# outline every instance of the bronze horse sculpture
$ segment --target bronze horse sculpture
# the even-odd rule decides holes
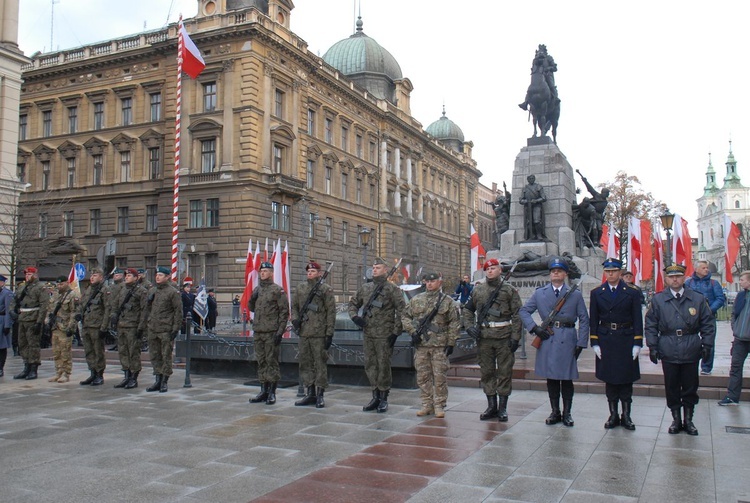
[[[537,126],[543,137],[551,130],[553,140],[556,144],[556,134],[560,111],[560,101],[554,88],[554,82],[551,72],[557,70],[555,65],[552,70],[548,63],[549,57],[544,46],[540,46],[540,50],[537,50],[532,66],[531,82],[527,92],[525,101],[518,107],[529,111],[530,116],[533,120],[534,132],[533,137],[537,137]]]

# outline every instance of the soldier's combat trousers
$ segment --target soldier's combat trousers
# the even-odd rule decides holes
[[[55,368],[57,375],[67,374],[69,376],[72,372],[72,337],[68,337],[65,331],[55,329],[52,333],[52,349]]]
[[[26,322],[22,321],[19,323],[18,342],[19,352],[24,362],[33,365],[39,365],[41,362],[40,352],[41,334],[35,330],[36,322]]]
[[[98,327],[94,328],[88,328],[84,327],[82,337],[84,345],[85,356],[89,370],[97,372],[103,372],[106,367],[106,359],[105,354],[104,341],[100,336]]]
[[[392,383],[391,361],[392,351],[387,341],[387,338],[376,338],[365,335],[363,340],[365,357],[365,370],[372,389],[377,389],[381,391],[385,391],[390,390]]]
[[[448,395],[447,374],[449,367],[449,360],[445,353],[444,347],[426,346],[418,346],[415,352],[414,363],[417,375],[417,383],[420,389],[421,404],[428,409],[437,408],[445,409]]]
[[[122,328],[118,330],[118,349],[120,361],[123,370],[129,370],[134,373],[141,371],[141,340],[137,338],[137,328]]]
[[[328,371],[327,367],[328,353],[325,349],[325,338],[321,337],[303,337],[299,339],[299,369],[300,377],[305,387],[313,386],[324,389],[328,389]]]
[[[281,377],[279,363],[280,346],[274,345],[274,333],[259,333],[254,333],[255,351],[258,367],[258,378],[261,383],[269,382],[270,383],[275,383],[279,381]]]
[[[148,343],[150,358],[154,375],[171,376],[173,372],[173,343],[170,332],[161,332],[159,333],[149,333],[148,338]]]
[[[510,396],[512,389],[512,371],[514,363],[514,355],[508,346],[508,338],[499,339],[481,338],[478,344],[478,363],[480,367],[480,380],[485,395],[491,396],[496,394],[500,396]]]

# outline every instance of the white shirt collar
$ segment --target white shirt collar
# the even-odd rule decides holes
[[[674,290],[670,289],[670,291],[675,298],[676,298],[677,294],[678,294],[682,297],[684,294],[685,288],[684,290],[684,287],[679,290],[680,291],[675,292]]]

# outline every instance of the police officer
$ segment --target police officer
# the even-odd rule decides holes
[[[405,302],[402,291],[394,284],[388,281],[388,265],[381,257],[374,259],[372,270],[373,281],[362,285],[354,296],[350,299],[348,311],[349,316],[356,325],[364,329],[363,340],[365,359],[365,370],[372,389],[372,398],[368,404],[363,407],[364,411],[377,410],[380,414],[388,411],[388,397],[392,382],[391,357],[396,340],[402,332],[402,313],[405,307]]]
[[[519,311],[522,304],[518,292],[510,284],[504,283],[489,309],[481,327],[477,327],[476,314],[482,311],[501,282],[502,269],[498,260],[493,258],[486,261],[484,267],[486,281],[476,286],[464,307],[462,313],[464,325],[467,329],[467,333],[477,341],[478,349],[478,359],[481,375],[480,381],[488,402],[488,407],[480,416],[480,420],[487,420],[497,417],[500,422],[508,421],[507,408],[508,399],[512,391],[512,371],[515,359],[514,354],[518,348],[522,333],[522,328]]]
[[[295,403],[296,407],[315,404],[317,409],[325,407],[324,392],[328,386],[327,365],[328,355],[327,351],[331,346],[334,332],[336,311],[332,287],[324,283],[318,284],[323,273],[319,263],[312,261],[306,266],[307,281],[297,286],[292,296],[292,322],[299,337],[299,373],[303,384],[307,390],[306,395]],[[317,289],[303,313],[302,312],[313,288]]]
[[[544,330],[532,319],[532,314],[537,311],[542,320],[546,319],[569,289],[566,283],[569,267],[563,259],[553,258],[549,264],[550,283],[537,289],[520,310],[520,317],[525,328],[543,341],[537,352],[534,374],[547,379],[547,386],[552,412],[544,422],[550,426],[562,421],[564,425],[572,427],[574,423],[571,413],[574,390],[573,379],[578,379],[577,358],[588,343],[589,333],[589,317],[582,294],[577,289],[569,296],[550,326],[552,333]],[[563,410],[561,415],[560,408],[560,397],[562,393]],[[574,327],[578,320],[578,330]]]
[[[56,290],[50,302],[48,313],[45,322],[51,332],[53,355],[56,375],[48,379],[49,382],[68,383],[72,372],[72,342],[76,329],[75,315],[78,310],[78,303],[79,299],[70,287],[66,276],[59,276],[57,280]]]
[[[608,258],[603,264],[606,281],[598,288],[592,290],[590,294],[590,342],[596,357],[596,377],[604,382],[610,415],[604,426],[606,430],[620,425],[629,430],[636,430],[630,416],[632,400],[633,385],[640,377],[638,356],[643,345],[643,322],[641,310],[642,295],[639,289],[621,279],[622,269],[622,262],[615,258]],[[619,402],[622,402],[622,417],[618,415]]]
[[[4,366],[6,361],[8,348],[12,347],[12,329],[13,321],[11,317],[11,305],[13,297],[13,293],[5,286],[7,279],[4,275],[0,275],[0,377],[4,377]]]
[[[661,359],[663,372],[667,405],[672,413],[673,421],[667,432],[671,434],[676,434],[683,430],[690,435],[698,435],[698,431],[693,422],[694,409],[700,399],[697,392],[699,383],[699,360],[708,358],[713,347],[715,338],[715,319],[704,295],[694,290],[684,287],[685,279],[685,266],[674,264],[665,268],[667,288],[653,297],[645,319],[645,334],[651,360],[655,365]],[[681,421],[681,407],[684,413],[684,421]]]
[[[168,391],[168,381],[173,372],[172,367],[173,358],[172,357],[173,343],[180,331],[183,310],[180,294],[171,282],[171,269],[167,267],[157,267],[155,277],[156,285],[148,292],[146,308],[147,314],[146,326],[150,358],[155,378],[155,382],[145,390],[149,392],[159,391],[163,393]]]
[[[262,262],[260,268],[260,278],[258,287],[254,290],[249,301],[249,310],[255,314],[252,323],[254,333],[255,351],[258,367],[258,378],[261,384],[261,390],[259,394],[248,400],[252,403],[264,402],[269,405],[276,403],[276,392],[277,384],[281,377],[279,363],[280,344],[289,318],[289,305],[286,294],[282,288],[273,282],[273,265],[269,262]]]
[[[39,282],[37,267],[27,267],[24,271],[26,282],[17,289],[11,308],[11,316],[17,316],[19,328],[18,333],[18,340],[19,352],[24,362],[24,370],[13,378],[31,380],[37,378],[37,370],[41,362],[40,349],[41,335],[49,301],[49,294],[45,287]]]
[[[182,316],[181,333],[186,334],[188,323],[191,323],[193,318],[193,307],[196,295],[192,291],[193,280],[189,277],[184,277],[181,294],[182,310]]]
[[[111,302],[114,307],[111,316],[111,326],[117,333],[117,342],[120,361],[125,377],[115,388],[133,389],[139,385],[137,381],[141,368],[141,362],[140,358],[142,341],[145,335],[145,321],[147,292],[138,285],[138,273],[136,269],[130,268],[125,272],[124,286],[118,289],[117,297]]]
[[[103,373],[106,367],[106,359],[104,351],[104,340],[108,334],[107,328],[109,319],[103,279],[104,275],[102,269],[92,268],[90,275],[90,284],[82,296],[79,311],[76,316],[77,320],[81,322],[83,330],[81,335],[84,345],[85,355],[90,374],[88,378],[80,382],[81,385],[91,385],[95,386],[104,384]]]
[[[434,413],[437,418],[444,418],[448,394],[447,375],[449,367],[449,357],[459,336],[460,318],[458,310],[451,297],[442,292],[443,278],[436,272],[425,272],[423,277],[427,291],[415,296],[405,307],[402,317],[402,325],[412,338],[412,343],[415,348],[414,363],[417,375],[417,383],[420,389],[421,409],[417,412],[417,416],[426,416]],[[422,333],[417,335],[417,330],[423,325]]]

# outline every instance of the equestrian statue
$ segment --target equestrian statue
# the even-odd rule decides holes
[[[523,110],[528,111],[533,120],[534,130],[533,137],[537,137],[537,126],[542,136],[546,136],[547,132],[551,130],[553,140],[556,144],[556,134],[560,110],[560,101],[554,79],[554,74],[557,70],[557,66],[553,58],[547,52],[545,44],[540,44],[537,49],[532,63],[531,76],[531,82],[526,94],[524,102],[518,105]]]

